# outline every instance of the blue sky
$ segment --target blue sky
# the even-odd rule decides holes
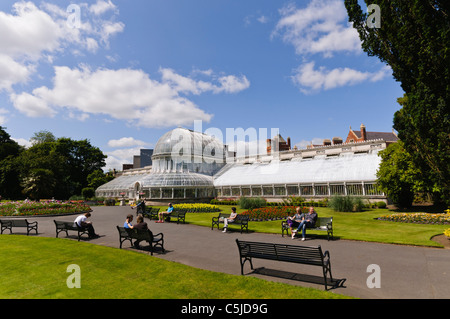
[[[399,108],[396,99],[404,94],[399,85],[392,77],[391,70],[375,57],[369,57],[361,49],[357,33],[350,27],[342,0],[299,0],[295,1],[241,0],[166,0],[22,1],[2,0],[0,4],[0,125],[15,139],[25,146],[36,131],[47,130],[57,136],[88,140],[108,155],[107,168],[121,168],[121,164],[130,162],[140,148],[152,148],[163,133],[178,126],[194,129],[194,120],[201,120],[203,132],[209,128],[219,128],[225,134],[226,129],[268,129],[277,128],[283,137],[291,137],[292,144],[301,147],[324,138],[346,137],[350,125],[356,130],[363,122],[369,131],[391,131],[393,115]]]

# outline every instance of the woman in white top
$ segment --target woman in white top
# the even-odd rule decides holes
[[[224,233],[227,232],[227,228],[229,223],[233,223],[234,222],[236,217],[237,217],[236,208],[234,207],[232,207],[232,212],[229,217],[230,218],[224,218],[224,226],[223,231]]]

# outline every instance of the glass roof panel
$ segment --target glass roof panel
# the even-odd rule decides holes
[[[356,181],[376,181],[376,173],[382,159],[375,153],[373,154],[353,154],[339,157],[289,161],[273,161],[268,164],[261,163],[247,164],[228,164],[214,176],[214,186],[250,185],[277,184],[317,183]]]

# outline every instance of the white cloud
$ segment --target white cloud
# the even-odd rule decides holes
[[[124,24],[120,22],[114,22],[98,17],[94,19],[87,14],[83,14],[79,27],[71,28],[67,22],[71,13],[54,4],[43,3],[40,8],[30,1],[19,1],[13,4],[11,13],[0,12],[0,90],[13,91],[13,85],[27,82],[36,71],[41,59],[50,64],[54,62],[56,55],[70,48],[71,53],[82,55],[81,50],[86,50],[90,52],[96,52],[101,44],[108,48],[110,37],[124,30]],[[18,109],[29,116],[54,116],[54,110],[44,101],[28,94],[18,95],[12,94],[10,98]],[[110,0],[106,1],[99,1],[92,7],[92,12],[96,15],[115,8]],[[87,7],[85,3],[79,3],[80,8]],[[86,115],[80,117],[85,120]]]
[[[198,81],[191,78],[180,75],[174,72],[174,70],[167,68],[161,68],[160,71],[163,81],[170,84],[173,87],[179,92],[190,93],[197,95],[206,92],[210,91],[216,94],[225,92],[226,93],[236,93],[246,89],[250,86],[249,80],[244,76],[238,77],[233,75],[221,76],[214,80],[219,84],[215,84],[212,82],[202,81]],[[206,71],[197,71],[195,72],[211,77],[215,77],[211,69]]]
[[[25,58],[36,60],[40,58],[43,51],[51,52],[57,50],[60,46],[60,40],[63,36],[64,32],[56,21],[54,21],[50,15],[39,9],[33,4],[32,2],[18,2],[13,5],[13,14],[8,14],[0,11],[0,43],[3,43],[0,47],[0,53],[15,58]]]
[[[9,56],[4,54],[0,54],[0,91],[5,90],[11,90],[12,86],[17,83],[23,83],[29,80],[30,74],[34,72],[35,68],[32,64],[24,65],[19,63],[15,61]]]
[[[108,142],[108,146],[110,147],[119,148],[123,147],[140,146],[145,146],[149,144],[145,142],[140,140],[137,140],[132,137],[124,137],[119,139],[113,140],[109,140]]]
[[[32,144],[29,140],[22,138],[11,138],[15,141],[20,145],[26,147],[24,148],[28,148],[32,146]]]
[[[8,110],[4,109],[5,108],[0,108],[0,126],[5,124],[7,120],[6,116],[5,115],[9,113]]]
[[[120,170],[122,170],[122,165],[128,163],[132,164],[133,162],[133,156],[136,155],[140,154],[140,149],[139,147],[135,147],[133,148],[125,148],[114,150],[115,151],[106,152],[104,153],[108,156],[107,157],[105,161],[106,165],[104,169],[106,171],[113,169]]]
[[[96,15],[100,15],[110,10],[115,10],[116,8],[116,6],[109,0],[108,1],[98,0],[97,2],[89,7],[89,11],[95,14]]]
[[[56,113],[48,104],[47,102],[40,98],[25,92],[19,95],[15,94],[11,94],[10,98],[15,108],[24,114],[30,117],[53,117]]]
[[[342,0],[312,0],[304,9],[298,9],[292,5],[286,6],[280,10],[281,17],[276,26],[273,36],[280,35],[284,41],[294,46],[297,54],[312,54],[321,53],[327,57],[331,57],[334,52],[361,52],[360,40],[358,34],[348,22],[347,24],[348,16]]]
[[[72,69],[68,67],[61,66],[54,68],[53,89],[45,86],[34,89],[31,94],[25,92],[19,95],[13,95],[12,99],[16,108],[23,113],[29,116],[53,116],[56,111],[64,108],[86,114],[103,114],[113,118],[127,121],[131,124],[146,127],[162,127],[191,124],[195,120],[210,121],[212,115],[206,113],[190,100],[179,94],[189,92],[199,94],[206,91],[233,93],[248,87],[249,83],[245,77],[224,76],[218,79],[219,86],[206,82],[199,82],[177,74],[170,69],[162,69],[162,81],[151,79],[143,70],[123,69],[114,70],[106,69],[98,69],[93,71],[86,66]]]
[[[362,72],[349,68],[336,68],[328,71],[326,68],[322,67],[315,69],[315,63],[313,62],[302,64],[299,68],[295,70],[295,74],[292,78],[293,82],[298,86],[303,93],[311,93],[323,90],[327,90],[348,85],[354,85],[366,81],[376,82],[382,79],[388,75],[391,69],[388,67],[382,67],[378,72]]]

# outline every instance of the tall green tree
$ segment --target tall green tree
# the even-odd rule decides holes
[[[17,158],[24,149],[18,143],[11,139],[10,135],[6,131],[4,127],[0,126],[0,195],[2,198],[17,199],[21,197],[21,189],[19,176],[20,170],[17,160]]]
[[[386,194],[397,206],[405,208],[411,206],[413,202],[415,193],[423,190],[422,185],[418,180],[418,178],[421,174],[420,170],[415,166],[411,156],[409,153],[405,152],[403,142],[399,140],[399,142],[391,144],[384,150],[380,151],[379,155],[381,156],[382,161],[377,172],[377,187]]]
[[[379,29],[367,22],[370,13],[364,13],[357,0],[345,0],[345,5],[354,28],[358,31],[364,51],[370,56],[376,56],[392,68],[394,78],[399,82],[405,93],[401,101],[402,108],[394,114],[394,127],[398,132],[398,136],[404,143],[405,151],[409,153],[415,164],[423,174],[418,177],[437,202],[446,202],[450,204],[450,51],[450,1],[443,0],[365,0],[367,5],[376,4],[380,10],[381,25]]]
[[[44,138],[23,152],[20,158],[22,177],[22,184],[26,195],[37,199],[36,197],[43,198],[42,196],[49,198],[53,197],[61,199],[66,199],[73,195],[80,195],[83,188],[87,187],[89,183],[88,178],[89,175],[105,166],[106,155],[103,154],[99,148],[92,146],[88,140],[73,140],[69,138],[59,138],[55,140]]]

